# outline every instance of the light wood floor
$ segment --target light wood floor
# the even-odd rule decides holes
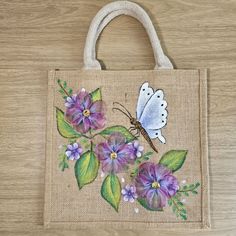
[[[111,229],[74,231],[44,230],[42,225],[43,221],[45,147],[45,125],[47,82],[47,70],[55,68],[81,68],[84,43],[90,21],[100,7],[110,1],[102,0],[1,0],[0,5],[0,235],[96,235],[169,235],[168,229],[162,232],[122,231],[116,232]],[[236,54],[236,0],[139,0],[138,2],[149,12],[164,46],[165,51],[172,60],[177,68],[195,68],[204,67],[209,68],[209,151],[211,195],[211,208],[212,230],[203,232],[196,232],[192,235],[236,236],[236,230]],[[141,25],[134,19],[123,16],[114,20],[105,30],[98,44],[98,58],[104,61],[107,69],[152,69],[154,64],[153,56],[147,36]],[[173,235],[189,235],[189,233],[179,232]]]

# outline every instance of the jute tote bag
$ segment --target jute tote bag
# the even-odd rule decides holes
[[[181,228],[188,229],[209,227],[209,217],[207,147],[207,89],[206,70],[202,69],[184,70],[174,69],[170,61],[164,54],[155,30],[149,17],[145,11],[135,3],[124,1],[117,1],[104,6],[97,14],[91,23],[88,33],[84,51],[84,68],[80,70],[55,70],[49,72],[48,92],[47,141],[46,166],[45,226],[66,227],[72,228],[105,227],[134,229]],[[99,62],[96,58],[95,45],[98,38],[103,29],[112,19],[121,14],[132,16],[142,23],[150,39],[155,58],[155,70],[121,71],[110,71],[102,70]]]

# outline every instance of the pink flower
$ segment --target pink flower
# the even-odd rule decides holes
[[[67,120],[71,123],[76,130],[81,133],[86,133],[91,129],[95,130],[103,128],[105,125],[105,120],[106,122],[104,111],[104,105],[103,101],[98,101],[92,102],[92,100],[90,94],[85,91],[80,91],[76,96],[74,95],[69,99],[67,99],[67,101],[66,106],[67,104],[66,116]]]

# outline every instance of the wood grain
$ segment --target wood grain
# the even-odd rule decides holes
[[[45,147],[47,76],[46,70],[56,68],[81,68],[84,43],[90,21],[100,7],[109,2],[105,0],[70,0],[66,1],[58,0],[47,0],[41,1],[33,0],[19,1],[2,0],[0,6],[0,95],[0,138],[1,142],[0,149],[0,235],[85,235],[89,234],[104,235],[116,234],[137,235],[169,235],[169,231],[154,232],[150,231],[115,231],[111,229],[74,231],[44,230],[42,225],[43,210]],[[209,149],[211,196],[211,208],[212,230],[203,232],[194,232],[193,235],[236,235],[236,145],[236,81],[235,77],[236,73],[236,1],[204,0],[195,1],[191,0],[141,0],[136,2],[140,3],[148,12],[152,18],[166,52],[177,68],[195,68],[204,67],[209,68],[208,75],[209,111]],[[137,21],[129,17],[122,16],[114,20],[104,31],[98,44],[98,58],[104,62],[107,69],[153,69],[154,62],[150,44],[143,28]],[[189,233],[177,232],[174,235],[189,235]]]

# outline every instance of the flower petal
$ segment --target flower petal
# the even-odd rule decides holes
[[[108,144],[112,147],[113,151],[116,151],[121,145],[125,144],[125,140],[124,136],[119,133],[112,133],[108,139]]]
[[[104,143],[101,143],[97,145],[96,144],[95,152],[97,155],[99,159],[100,160],[104,160],[108,158],[110,159],[110,154],[112,151],[110,148],[110,147],[107,142],[102,142]]]
[[[70,143],[68,146],[67,144],[67,149],[71,150],[72,152],[73,148],[73,147]]]
[[[126,189],[122,189],[121,191],[122,195],[128,194],[127,193]]]
[[[89,117],[91,124],[91,128],[95,130],[103,128],[105,125],[106,120],[104,114],[100,113],[92,113]]]
[[[174,196],[179,188],[179,185],[176,177],[172,175],[168,175],[164,177],[160,182],[161,187],[162,191],[166,193],[168,197],[170,197]]]
[[[166,206],[167,201],[167,197],[160,191],[155,190],[157,189],[152,189],[150,190],[149,190],[146,197],[147,199],[148,204],[150,208],[155,209],[164,208],[162,207]]]
[[[135,200],[132,196],[130,199],[129,197],[129,202],[133,203]]]
[[[144,151],[144,147],[143,146],[139,146],[138,149],[139,152],[143,152]]]
[[[104,113],[105,111],[105,105],[103,101],[97,101],[93,103],[90,108],[90,112],[93,113]]]
[[[123,198],[125,202],[126,200],[126,202],[129,201],[129,198],[126,194]]]
[[[65,153],[67,157],[70,157],[72,152],[70,151],[66,151]]]
[[[89,131],[91,124],[90,120],[88,119],[90,118],[84,117],[82,123],[83,124],[82,129],[83,133],[87,133]]]
[[[157,182],[158,181],[162,179],[167,175],[170,175],[171,174],[171,170],[170,170],[164,166],[159,164],[160,165],[156,165],[154,169],[156,178],[157,178]]]
[[[102,171],[106,173],[108,173],[112,172],[113,168],[113,164],[111,159],[109,158],[108,158],[103,161],[102,162]]]

